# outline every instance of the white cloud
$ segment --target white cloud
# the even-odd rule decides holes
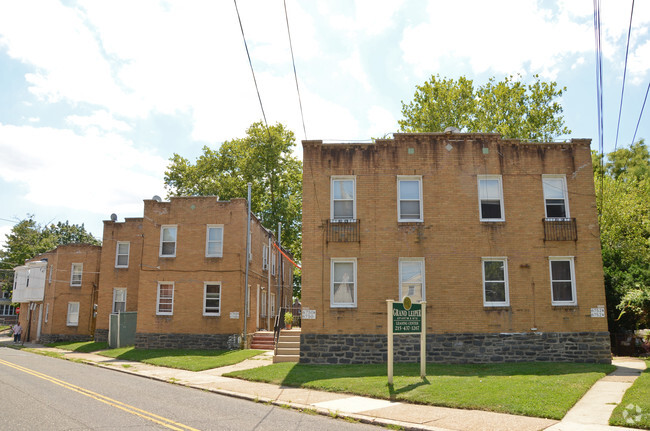
[[[650,40],[647,40],[644,44],[637,47],[631,54],[628,61],[628,70],[630,73],[632,78],[631,82],[634,84],[641,84],[648,80],[643,78],[650,70]]]
[[[350,8],[350,2],[340,2],[334,6],[326,4],[322,1],[319,5],[319,12],[327,18],[334,29],[341,31],[349,35],[354,34],[363,34],[371,37],[379,35],[395,25],[394,17],[401,8],[404,2],[403,0],[380,1],[374,0],[357,0],[353,3],[354,13],[346,13],[346,8]]]
[[[370,124],[368,132],[368,135],[376,138],[381,138],[386,134],[396,132],[398,129],[397,121],[391,112],[380,106],[372,106],[368,112],[368,119]]]
[[[0,249],[4,249],[4,248],[6,244],[6,235],[8,235],[11,231],[13,227],[14,226],[8,225],[3,225],[5,226],[0,226]]]
[[[80,135],[68,130],[29,126],[19,127],[0,124],[0,152],[3,156],[0,160],[0,176],[3,180],[23,185],[27,188],[26,199],[39,205],[64,207],[76,210],[90,211],[102,214],[117,211],[131,213],[141,212],[141,200],[156,194],[163,194],[163,175],[167,161],[157,155],[137,150],[132,143],[115,134],[98,134],[93,131],[85,135]]]
[[[360,54],[358,49],[355,49],[350,57],[340,62],[339,67],[345,73],[347,73],[358,82],[361,84],[366,91],[369,91],[371,88],[369,81],[368,76],[365,71],[361,59]]]
[[[108,112],[104,110],[99,110],[88,116],[71,115],[66,118],[66,123],[86,129],[97,127],[105,131],[116,131],[123,132],[131,130],[131,126],[127,123],[123,121],[117,120]]]
[[[568,13],[552,14],[550,10],[539,8],[535,0],[511,0],[498,2],[498,6],[490,2],[467,0],[453,2],[430,2],[427,9],[427,20],[415,26],[406,28],[401,44],[404,54],[404,60],[414,66],[418,75],[428,75],[438,70],[443,62],[467,61],[475,74],[489,71],[508,74],[524,72],[528,69],[551,78],[555,78],[557,64],[570,55],[593,49],[593,30],[588,22],[570,21]]]

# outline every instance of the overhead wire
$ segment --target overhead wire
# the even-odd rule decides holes
[[[617,126],[616,138],[615,140],[614,151],[616,151],[619,133],[623,102],[626,77],[630,39],[631,33],[632,23],[634,8],[634,0],[632,0],[627,40],[625,57],[624,70],[622,86],[620,102],[618,119]]]
[[[306,131],[305,123],[302,104],[297,75],[293,50],[288,15],[286,3],[286,0],[284,0],[284,10],[288,36],[291,54],[294,75],[299,104],[304,135],[306,140],[308,139]]]
[[[601,184],[600,203],[600,208],[602,208],[603,199],[604,169],[604,162],[603,109],[602,59],[601,31],[600,8],[600,0],[593,0],[594,8],[594,24],[596,60],[596,79],[597,101],[597,113],[598,129],[600,160],[600,180]]]

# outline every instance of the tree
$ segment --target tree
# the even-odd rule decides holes
[[[564,124],[561,105],[556,100],[566,91],[566,87],[559,88],[557,83],[540,81],[539,75],[534,75],[535,83],[526,85],[511,76],[498,83],[493,76],[485,85],[474,88],[473,81],[461,76],[458,80],[442,78],[438,75],[433,76],[421,86],[417,86],[413,100],[407,104],[402,101],[402,111],[403,119],[398,121],[402,132],[442,132],[448,127],[455,127],[464,132],[499,133],[505,138],[512,138],[533,141],[551,141],[558,136],[572,133]]]
[[[53,249],[60,245],[72,243],[86,243],[100,245],[100,241],[96,239],[85,229],[84,224],[79,225],[59,222],[48,226],[42,226],[34,220],[34,215],[27,215],[29,217],[17,223],[6,237],[5,249],[0,251],[0,282],[3,290],[11,290],[13,282],[13,268],[22,265],[25,261],[45,252]]]
[[[614,332],[650,326],[650,155],[642,139],[627,149],[620,149],[608,154],[604,169],[600,168],[600,157],[594,154],[593,161],[599,166],[594,168],[598,207],[599,206],[601,239],[610,331]]]
[[[247,183],[252,182],[252,211],[258,216],[265,227],[277,232],[278,222],[282,222],[282,245],[291,251],[296,259],[301,259],[302,178],[302,163],[293,154],[295,138],[292,132],[279,123],[267,129],[262,122],[256,122],[248,128],[245,137],[226,141],[216,150],[204,146],[202,155],[193,164],[179,154],[174,154],[165,174],[165,184],[170,196],[193,196],[216,195],[223,199],[228,199],[247,196]]]

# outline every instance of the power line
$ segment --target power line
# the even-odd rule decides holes
[[[616,137],[615,142],[614,151],[616,151],[618,138],[619,134],[620,122],[622,110],[624,94],[628,56],[630,39],[632,22],[634,7],[634,0],[632,0],[631,10],[630,17],[628,33],[626,48],[625,60],[623,80],[622,85],[621,97],[620,102],[618,119]]]
[[[268,125],[263,106],[262,101],[260,94],[253,67],[249,51],[246,40],[242,23],[236,0],[234,0],[234,4],[236,9],[243,40],[245,47],[249,63],[253,78],[257,94],[265,124],[268,132]]]
[[[632,144],[634,144],[634,140],[635,140],[638,129],[643,113],[645,105],[647,100],[648,94],[650,91],[650,82],[649,82],[644,99],[644,100],[639,117],[632,141]]]
[[[602,66],[602,55],[601,36],[600,13],[600,0],[593,0],[594,8],[594,25],[596,52],[596,78],[597,100],[597,110],[599,145],[599,149],[601,156],[600,160],[601,190],[601,194],[600,199],[602,208],[603,197],[604,167],[603,117],[603,101]]]
[[[290,31],[288,15],[287,11],[286,0],[284,0],[284,5],[285,17],[290,47],[294,75],[299,103],[302,122],[304,135],[306,140],[308,139],[306,131],[303,111],[300,92],[298,82],[296,69],[293,49],[292,44],[292,40]]]

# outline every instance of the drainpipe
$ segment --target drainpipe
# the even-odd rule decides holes
[[[249,289],[248,285],[249,271],[249,263],[250,249],[251,245],[249,239],[250,241],[250,230],[251,208],[251,184],[249,181],[248,186],[247,215],[246,247],[245,262],[245,292],[243,318],[244,318],[243,337],[243,344],[244,348],[246,347],[247,327],[247,312],[249,305]]]
[[[270,315],[271,307],[271,271],[272,273],[271,267],[272,263],[271,254],[274,253],[272,246],[272,239],[270,236],[268,239],[268,247],[267,264],[268,262],[267,273],[268,278],[267,287],[267,308],[266,312],[267,316],[267,330],[270,330],[271,326],[271,318],[274,317]]]
[[[282,256],[283,258],[282,253],[278,253],[279,263],[278,261],[279,272],[278,276],[279,280],[280,296],[280,303],[278,309],[279,311],[283,307],[284,301],[283,270],[282,262],[283,262]],[[278,222],[278,247],[281,251],[281,222]],[[280,315],[280,326],[284,328],[284,316]]]

